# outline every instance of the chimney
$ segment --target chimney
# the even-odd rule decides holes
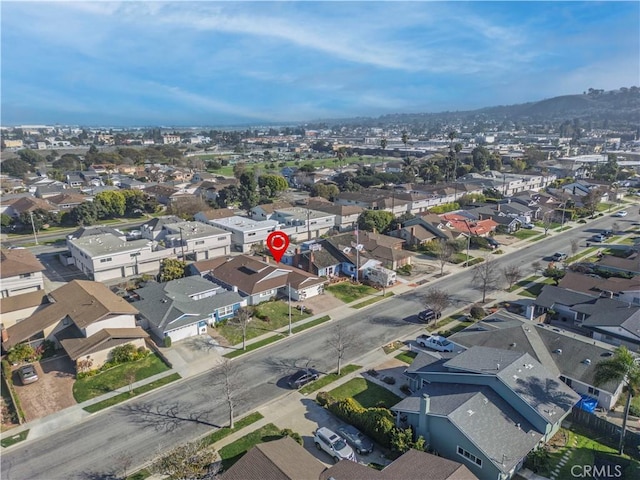
[[[412,239],[415,235],[415,227],[412,226],[410,229],[410,232]]]
[[[312,250],[311,249],[309,256],[308,271],[309,273],[313,273],[314,252],[313,250]]]
[[[263,261],[267,263],[269,263],[269,257],[265,255],[263,255]]]
[[[428,394],[424,393],[421,398],[420,401],[420,413],[423,414],[428,414],[430,410],[430,398]]]
[[[2,343],[6,342],[9,338],[7,331],[5,328],[2,328],[1,333],[1,339]]]
[[[300,251],[301,251],[299,246],[298,245],[295,249],[294,253],[293,266],[300,268]]]

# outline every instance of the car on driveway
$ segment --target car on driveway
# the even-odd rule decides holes
[[[448,340],[444,337],[436,335],[428,335],[424,334],[420,335],[416,338],[416,343],[420,346],[424,348],[429,348],[437,351],[444,352],[454,352],[454,344]]]
[[[333,458],[336,464],[341,460],[345,459],[357,462],[357,459],[353,450],[342,437],[325,427],[319,427],[314,433],[314,442],[318,450],[323,450]]]
[[[288,382],[289,387],[293,389],[298,389],[307,384],[318,379],[320,375],[318,371],[312,368],[307,368],[299,370],[289,377]]]
[[[346,425],[338,428],[337,433],[345,439],[350,444],[357,454],[368,454],[372,452],[374,446],[373,442],[356,428],[350,425]]]
[[[29,364],[20,367],[18,371],[19,376],[23,385],[30,384],[36,382],[39,378],[35,369],[34,365]]]
[[[528,229],[530,229],[529,230],[534,228],[534,224],[529,223],[525,223],[524,225],[523,223],[521,228]]]
[[[627,216],[628,212],[624,210],[617,212],[612,215],[615,217],[623,217]]]
[[[486,239],[488,244],[491,249],[495,249],[500,247],[502,245],[494,239],[490,237],[487,237]]]

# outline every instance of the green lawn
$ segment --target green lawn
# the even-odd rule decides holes
[[[228,353],[223,356],[229,358],[234,358],[254,350],[262,347],[279,340],[279,339],[283,338],[283,334],[275,334],[259,341],[251,343],[246,346],[246,350],[239,348]]]
[[[534,283],[528,287],[523,289],[518,295],[526,296],[527,297],[536,298],[540,293],[544,285],[552,284],[556,283],[550,278],[544,278],[543,280]]]
[[[349,365],[341,367],[341,374],[339,375],[336,373],[332,373],[322,376],[317,380],[306,385],[299,390],[299,392],[306,395],[314,392],[353,372],[358,370],[363,367],[357,365]]]
[[[73,386],[73,393],[75,400],[79,403],[95,397],[112,391],[128,384],[127,376],[131,372],[135,372],[135,382],[166,371],[170,368],[155,354],[150,354],[142,359],[137,361],[119,365],[96,375],[77,380]]]
[[[454,253],[449,261],[454,264],[459,264],[467,261],[467,258],[471,261],[475,258],[474,257],[470,255],[467,257],[466,252],[462,253],[462,252],[458,253]]]
[[[262,414],[258,412],[254,412],[234,422],[234,428],[232,429],[225,427],[221,428],[204,438],[204,442],[208,445],[212,445],[228,436],[229,435],[260,420],[264,418]]]
[[[348,282],[343,282],[338,284],[326,287],[327,292],[328,291],[340,300],[346,303],[350,303],[363,297],[377,293],[377,290],[369,286],[361,284],[355,284]]]
[[[381,406],[389,408],[398,403],[402,399],[385,388],[360,377],[351,380],[329,392],[336,399],[352,398],[365,408]]]
[[[289,309],[288,302],[282,301],[272,301],[263,303],[257,306],[256,311],[251,322],[247,330],[247,339],[251,339],[269,332],[276,330],[289,324]],[[231,345],[237,345],[242,343],[242,329],[236,328],[227,321],[216,323],[215,327],[219,334],[226,338]],[[301,314],[299,309],[292,306],[291,311],[291,322],[294,323],[312,315],[307,312]],[[258,314],[267,317],[262,319],[258,318]]]
[[[311,321],[307,322],[292,328],[292,333],[298,333],[305,330],[313,327],[328,321],[332,318],[327,315],[324,316],[320,317]]]
[[[181,377],[177,372],[145,385],[135,388],[130,392],[123,393],[83,408],[86,411],[90,413],[94,413],[103,409],[117,404],[132,398],[180,379]]]
[[[521,240],[525,240],[535,236],[539,235],[539,232],[534,230],[520,229],[512,235]]]
[[[238,461],[246,452],[256,445],[262,443],[283,438],[280,434],[281,429],[277,427],[273,424],[269,423],[261,428],[225,446],[219,450],[223,468],[225,471]]]
[[[410,351],[405,351],[395,356],[395,358],[401,361],[410,365],[413,361],[417,355],[417,352]]]
[[[547,237],[543,234],[529,239],[528,241],[533,242],[541,240]]]

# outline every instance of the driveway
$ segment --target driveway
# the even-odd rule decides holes
[[[73,363],[69,357],[65,355],[45,360],[34,364],[39,378],[37,382],[27,385],[22,385],[16,369],[13,373],[13,379],[16,393],[19,399],[27,420],[29,421],[49,415],[76,404],[71,390],[75,381],[75,369]]]

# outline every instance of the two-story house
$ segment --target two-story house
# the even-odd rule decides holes
[[[43,272],[45,268],[30,250],[20,248],[18,249],[2,249],[0,252],[0,276],[1,282],[0,297],[5,298],[31,292],[44,290],[44,281]]]
[[[231,235],[231,246],[234,250],[246,253],[250,251],[252,246],[257,245],[263,245],[269,234],[279,228],[279,223],[275,220],[254,220],[249,218],[234,215],[230,217],[209,220],[207,223],[230,233]]]

